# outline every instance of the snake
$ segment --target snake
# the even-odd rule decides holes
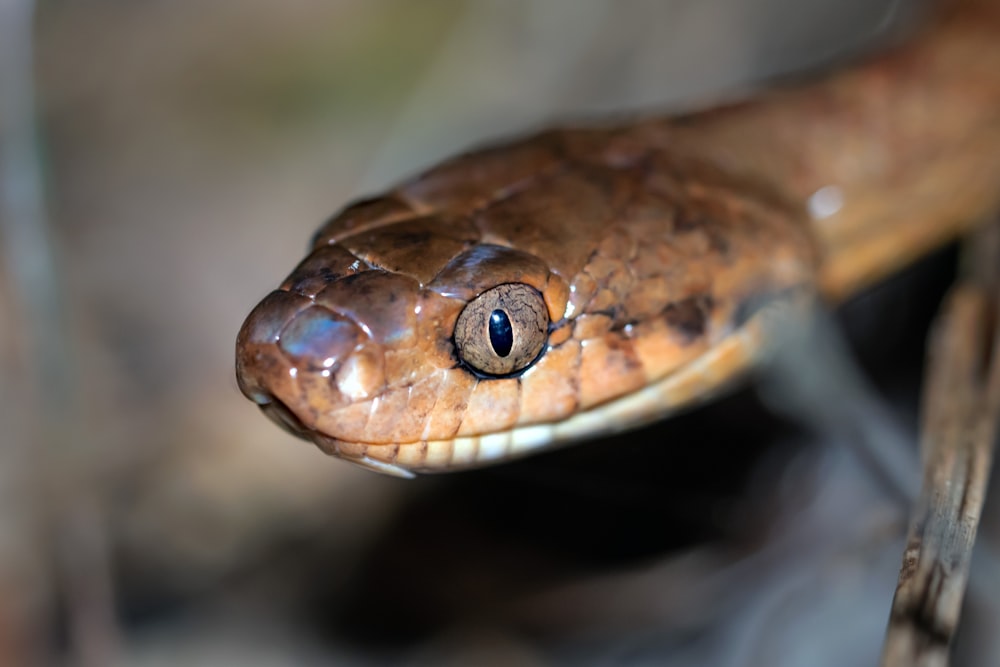
[[[993,1],[967,0],[945,4],[936,19],[905,42],[803,83],[775,86],[751,97],[702,111],[551,129],[511,141],[486,145],[445,161],[383,193],[350,203],[321,226],[299,266],[249,313],[236,339],[236,371],[239,389],[276,424],[334,456],[379,472],[403,477],[483,466],[645,424],[715,397],[759,367],[786,319],[776,315],[818,300],[835,305],[962,234],[1000,208],[1000,10]]]

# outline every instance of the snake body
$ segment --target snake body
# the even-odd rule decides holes
[[[836,302],[955,236],[1000,206],[1000,14],[991,2],[965,2],[905,46],[805,86],[775,90],[740,104],[685,116],[644,120],[621,126],[559,129],[456,157],[379,196],[349,205],[319,229],[306,259],[249,314],[237,340],[237,374],[241,391],[286,429],[334,455],[389,474],[450,470],[500,461],[553,445],[641,424],[711,396],[760,360],[777,308],[815,294]]]

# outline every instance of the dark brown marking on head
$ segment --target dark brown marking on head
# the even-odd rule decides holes
[[[701,231],[705,236],[712,251],[724,256],[728,255],[730,248],[730,242],[725,233],[718,222],[713,220],[710,215],[703,212],[684,211],[683,209],[677,212],[673,225],[674,231],[680,234]]]
[[[664,311],[664,317],[667,324],[680,335],[681,339],[687,342],[692,342],[704,335],[706,330],[708,316],[714,305],[710,295],[696,295],[667,305]]]
[[[703,213],[679,210],[676,215],[673,225],[674,231],[680,233],[689,232],[709,226],[707,221]]]
[[[717,233],[710,233],[709,235],[710,245],[713,250],[724,257],[728,257],[730,250],[730,243],[728,239],[725,235]]]
[[[620,365],[621,371],[624,373],[634,372],[642,369],[642,364],[639,360],[635,352],[633,343],[631,339],[623,335],[608,335],[605,338],[609,351]]]

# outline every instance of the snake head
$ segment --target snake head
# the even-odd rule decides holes
[[[383,472],[410,477],[410,469],[429,470],[452,468],[508,456],[511,443],[491,448],[482,438],[489,433],[510,428],[524,418],[519,377],[545,355],[552,322],[561,321],[567,300],[567,286],[535,256],[507,247],[476,242],[472,230],[430,219],[406,217],[396,222],[332,237],[319,235],[312,251],[280,286],[254,308],[238,334],[236,372],[241,391],[283,428],[320,446],[324,451]],[[405,256],[417,248],[445,248],[435,265],[433,254],[424,251],[416,264]],[[386,205],[366,201],[360,208]],[[419,271],[406,271],[405,266],[419,266]]]
[[[751,365],[760,347],[756,315],[773,295],[811,283],[815,258],[798,209],[713,168],[683,163],[625,134],[565,131],[458,157],[379,197],[349,206],[318,231],[309,255],[247,318],[236,342],[239,388],[278,424],[329,453],[379,471],[399,475],[485,465],[547,447],[642,424],[708,396]]]

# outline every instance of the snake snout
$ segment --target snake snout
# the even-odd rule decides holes
[[[365,364],[359,373],[358,358],[365,356],[368,338],[363,330],[349,318],[320,305],[299,294],[279,290],[273,292],[258,304],[245,321],[237,339],[236,360],[237,380],[242,393],[257,404],[273,421],[300,437],[311,438],[321,417],[342,408],[356,398],[358,392],[382,381],[371,364]]]

